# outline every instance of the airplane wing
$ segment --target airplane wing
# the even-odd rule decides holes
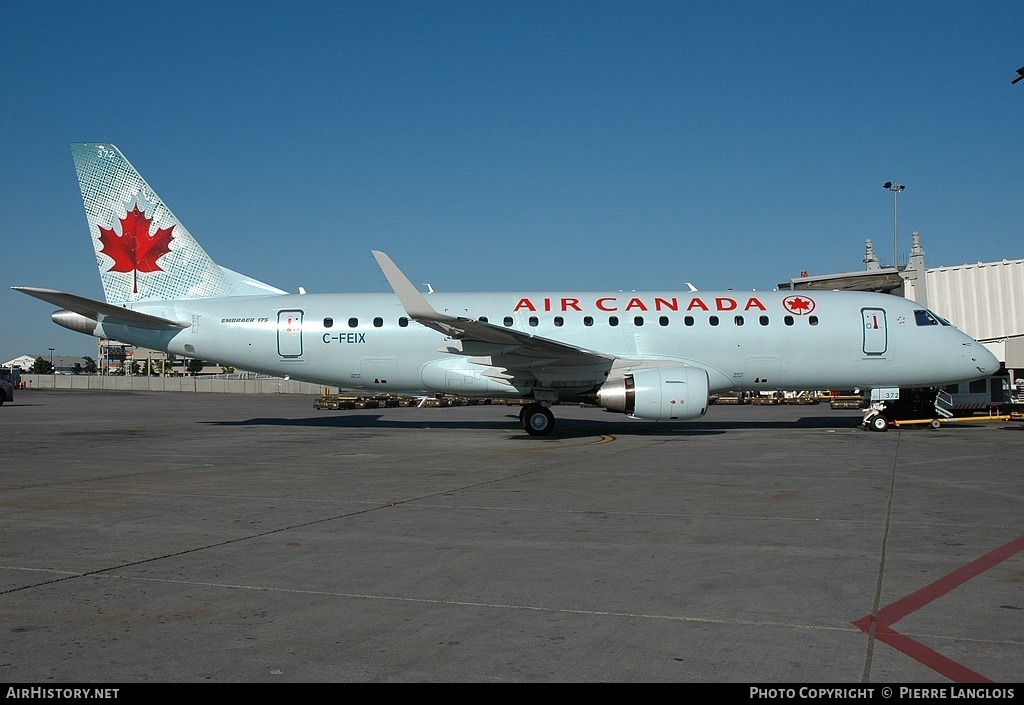
[[[13,289],[81,315],[94,321],[102,323],[106,321],[124,323],[132,326],[160,330],[182,329],[188,328],[190,324],[177,322],[129,309],[71,294],[50,289],[27,287],[11,287]]]
[[[482,364],[493,364],[515,369],[533,369],[546,366],[569,367],[610,365],[616,359],[604,354],[515,330],[464,317],[455,317],[437,312],[387,255],[378,251],[371,251],[410,318],[459,342],[459,347],[448,351],[485,359],[470,360]]]

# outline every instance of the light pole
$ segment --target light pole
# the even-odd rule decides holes
[[[56,370],[53,366],[53,355],[55,348],[51,347],[49,349],[48,347],[49,353],[49,359],[51,367],[51,373],[55,373]]]
[[[893,192],[894,201],[894,269],[898,269],[898,194],[904,190],[905,186],[892,182],[884,182],[883,187]]]

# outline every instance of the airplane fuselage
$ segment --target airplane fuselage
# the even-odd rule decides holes
[[[955,328],[938,322],[914,302],[888,295],[851,292],[815,292],[807,296],[784,292],[434,293],[428,300],[442,314],[479,320],[619,358],[629,367],[675,363],[707,370],[709,391],[889,387],[945,384],[980,376],[981,346]],[[158,331],[108,324],[101,333],[123,341],[255,371],[359,390],[421,394],[444,392],[463,395],[522,396],[529,388],[486,375],[489,360],[447,350],[458,342],[411,320],[394,294],[311,294],[241,297],[136,303],[132,308],[158,317],[190,323],[183,331]],[[608,378],[608,370],[581,369],[577,382],[560,384],[561,398],[571,398]]]

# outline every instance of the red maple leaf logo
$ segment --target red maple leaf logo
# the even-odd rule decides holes
[[[99,227],[100,233],[99,239],[103,246],[100,251],[115,261],[108,271],[127,273],[135,272],[133,292],[138,293],[137,283],[139,271],[145,273],[163,271],[157,263],[158,259],[170,252],[169,244],[173,238],[172,233],[174,226],[159,229],[151,237],[149,233],[152,218],[147,218],[145,212],[139,210],[137,203],[120,221],[122,234],[118,235],[111,229]]]
[[[797,295],[787,297],[783,300],[783,304],[786,309],[792,313],[799,315],[804,315],[809,313],[815,309],[815,302],[808,297],[802,297]]]

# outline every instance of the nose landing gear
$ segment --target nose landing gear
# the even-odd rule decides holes
[[[884,432],[889,429],[890,421],[882,411],[872,409],[865,417],[863,422],[865,427],[869,430],[880,432]]]

